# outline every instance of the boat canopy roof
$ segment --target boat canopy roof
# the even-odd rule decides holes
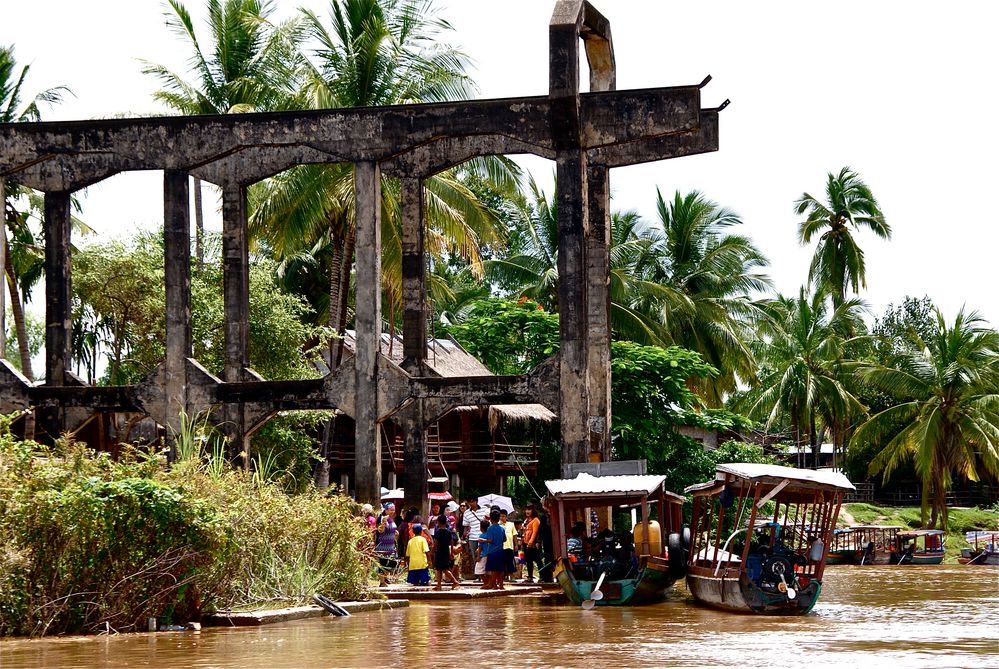
[[[898,538],[909,538],[923,536],[927,536],[942,535],[946,533],[942,530],[936,529],[921,529],[915,530],[897,533]]]
[[[562,479],[546,481],[546,486],[550,494],[557,498],[615,499],[626,497],[639,498],[643,496],[650,497],[661,491],[665,499],[683,503],[684,497],[661,489],[666,477],[661,475],[632,475],[594,476],[584,472],[571,479]]]
[[[808,470],[774,465],[746,463],[717,464],[715,480],[687,487],[685,492],[703,491],[713,488],[720,482],[731,476],[743,479],[753,483],[763,483],[778,484],[786,480],[801,484],[795,487],[832,488],[847,490],[855,490],[854,486],[843,474],[836,472]]]
[[[965,534],[966,541],[972,543],[976,541],[989,540],[994,541],[999,539],[999,530],[979,530],[975,531],[967,531]]]
[[[856,530],[899,530],[903,529],[902,526],[892,525],[854,525],[849,529]]]

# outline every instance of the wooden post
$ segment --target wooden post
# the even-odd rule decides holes
[[[6,212],[5,189],[5,178],[0,174],[0,236],[0,271],[0,358],[6,358],[6,294],[7,286],[6,263]]]
[[[165,415],[171,429],[168,434],[171,461],[177,459],[174,436],[179,428],[179,414],[187,409],[186,359],[192,355],[190,259],[190,221],[188,176],[186,172],[168,169],[164,174],[164,258],[166,345],[164,369],[165,373]]]
[[[381,447],[378,408],[378,360],[381,338],[381,283],[380,170],[375,162],[355,163],[355,189],[357,238],[356,297],[355,409],[355,483],[357,500],[375,503],[380,499],[379,491],[381,480]]]
[[[647,496],[643,495],[641,499],[642,515],[642,523],[644,532],[642,546],[642,555],[651,555],[651,551],[649,539],[649,512],[647,500]]]

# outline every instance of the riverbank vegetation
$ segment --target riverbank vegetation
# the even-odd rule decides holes
[[[229,467],[220,454],[187,450],[189,456],[168,467],[157,454],[127,449],[115,460],[70,440],[50,448],[14,439],[8,431],[10,418],[0,419],[0,635],[32,635],[145,629],[148,616],[164,622],[197,620],[206,612],[308,602],[316,591],[341,600],[366,598],[371,563],[369,539],[349,498],[315,491],[287,495],[279,483]]]

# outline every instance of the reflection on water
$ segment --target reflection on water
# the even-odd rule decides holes
[[[724,613],[692,605],[682,587],[676,588],[672,600],[657,606],[629,608],[601,607],[588,612],[569,606],[552,606],[540,599],[486,600],[477,603],[415,604],[407,609],[361,614],[348,618],[322,618],[251,629],[207,629],[199,633],[169,633],[0,642],[0,667],[301,667],[573,667],[792,667],[802,669],[851,665],[909,667],[999,667],[999,569],[956,566],[928,567],[843,567],[829,568],[820,601],[810,616],[783,618]]]

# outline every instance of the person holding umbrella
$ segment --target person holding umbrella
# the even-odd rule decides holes
[[[480,527],[481,523],[488,518],[488,511],[479,508],[478,500],[472,496],[468,501],[468,507],[464,513],[463,519],[464,533],[464,537],[467,542],[469,558],[467,561],[469,565],[473,565],[476,560],[476,551],[481,532]]]

